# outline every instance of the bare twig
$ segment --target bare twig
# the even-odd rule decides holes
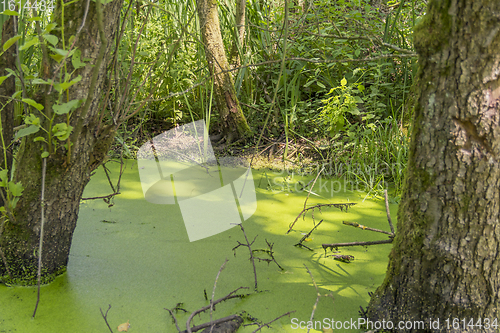
[[[113,333],[113,331],[110,326],[107,320],[108,311],[109,311],[111,307],[110,303],[108,308],[108,310],[107,308],[105,315],[103,312],[101,308],[100,309],[101,314],[103,318],[111,333]]]
[[[389,207],[389,203],[387,189],[385,189],[384,192],[385,202],[386,212],[388,220],[389,225],[393,236],[394,236],[395,232],[394,228],[390,214]]]
[[[321,212],[321,207],[334,207],[340,209],[342,212],[344,208],[345,209],[347,213],[348,208],[349,208],[357,203],[342,203],[340,204],[334,203],[330,204],[317,204],[317,205],[306,208],[303,209],[299,214],[295,220],[290,226],[288,232],[287,230],[287,234],[291,231],[294,225],[301,215],[302,217],[303,213],[305,218],[305,213],[310,210],[312,210],[312,214],[314,214],[314,209],[318,208]],[[313,219],[314,221],[314,217],[313,215]]]
[[[120,189],[121,178],[124,171],[123,168],[123,164],[124,166],[123,160],[121,160],[120,165],[120,171],[118,179],[116,186],[116,190],[111,181],[108,173],[109,169],[106,168],[105,164],[103,164],[103,168],[107,177],[109,183],[113,192],[114,193],[108,194],[110,195],[91,197],[83,198],[80,200],[91,200],[102,199],[108,204],[113,197],[119,194],[121,194]]]
[[[317,297],[311,314],[310,321],[311,322],[313,321],[315,310],[317,309],[317,305],[321,297],[331,297],[333,300],[333,296],[332,293],[323,295],[320,294],[319,291],[318,287],[316,283],[312,274],[306,265],[304,263],[304,266],[309,274],[312,280],[314,286],[316,290]],[[309,333],[310,329],[309,327],[307,331]]]
[[[238,245],[232,249],[234,253],[234,255],[236,255],[235,251],[238,247],[242,246],[246,246],[249,250],[250,256],[249,260],[250,260],[253,266],[255,284],[254,285],[256,292],[258,288],[257,283],[257,275],[256,271],[255,262],[252,249],[251,250],[251,245],[255,242],[256,236],[255,237],[251,243],[248,240],[247,236],[243,227],[241,223],[237,225],[239,225],[244,235],[247,244],[243,244],[238,241]]]
[[[191,328],[191,332],[195,332],[208,327],[230,321],[235,320],[242,320],[240,316],[238,315],[232,315],[230,316],[224,317],[216,320],[198,325]],[[181,333],[186,333],[190,332],[187,330],[183,330],[185,331],[178,331]]]
[[[290,311],[268,322],[259,326],[257,329],[252,332],[253,333],[255,333],[259,331],[263,328],[266,327],[270,328],[270,326],[269,325],[275,321],[283,317],[291,314],[297,311],[295,310],[291,311]]]
[[[240,287],[236,289],[235,289],[225,296],[216,300],[209,305],[195,311],[191,314],[187,321],[186,326],[187,330],[183,332],[192,333],[193,331],[190,327],[190,323],[194,316],[205,311],[209,309],[211,309],[212,306],[224,301],[235,298],[242,298],[249,295],[237,294],[235,294],[238,290],[243,289],[249,289],[246,287]],[[212,323],[208,323],[207,328]]]
[[[344,221],[343,220],[343,224],[359,228],[363,230],[367,230],[376,232],[383,233],[388,235],[393,236],[393,233],[389,232],[374,228],[368,227],[367,227],[356,222]]]
[[[302,237],[300,241],[296,244],[294,245],[302,247],[303,246],[309,249],[309,250],[313,250],[307,247],[302,244],[311,234],[323,221],[322,219],[321,221],[312,228],[307,234]]]
[[[40,298],[41,273],[42,261],[42,252],[43,246],[44,228],[45,218],[44,214],[45,208],[44,194],[45,190],[46,163],[46,158],[43,158],[42,167],[42,171],[41,194],[41,219],[39,245],[38,261],[37,284],[37,299],[34,311],[32,317],[33,318],[35,317]]]
[[[350,246],[367,246],[372,245],[383,244],[392,243],[393,239],[386,239],[388,240],[373,241],[357,242],[343,243],[323,244],[322,245],[322,246],[325,250],[329,248],[347,247]]]
[[[184,303],[177,303],[175,307],[173,309],[163,308],[168,311],[172,317],[178,331],[179,332],[181,332],[181,330],[178,324],[177,318],[175,317],[174,312],[182,311],[187,312],[186,310],[182,308],[183,304]]]
[[[211,300],[210,301],[210,323],[214,322],[213,321],[213,305],[215,294],[215,292],[219,276],[220,276],[220,274],[225,267],[225,266],[228,261],[227,257],[224,262],[221,266],[218,272],[214,283]],[[213,327],[213,325],[212,324],[210,331],[210,333],[212,333]]]

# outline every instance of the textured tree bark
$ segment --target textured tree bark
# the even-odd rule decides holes
[[[500,2],[493,0],[455,0],[445,1],[431,0],[425,17],[415,31],[414,40],[420,63],[417,87],[418,100],[415,108],[413,133],[405,187],[398,213],[398,226],[385,280],[371,298],[367,314],[371,321],[391,320],[395,326],[399,321],[420,320],[427,324],[430,319],[440,319],[440,329],[432,329],[427,325],[425,330],[411,329],[405,332],[441,331],[472,332],[494,332],[497,328],[484,326],[486,319],[494,320],[499,316],[500,278],[500,221],[500,130],[499,126],[500,84],[500,31],[498,21]],[[461,320],[457,331],[447,326],[445,320],[454,318],[471,320],[483,319],[483,326],[466,326]]]
[[[242,52],[244,46],[245,32],[246,5],[246,0],[236,0],[236,7],[235,18],[237,38],[233,40],[233,44],[231,50],[230,57],[233,67],[238,67],[241,65],[240,52]]]
[[[91,59],[85,67],[76,70],[74,77],[81,75],[83,79],[69,89],[69,100],[86,98],[90,95],[90,108],[85,113],[83,106],[74,111],[70,118],[70,125],[74,127],[76,132],[72,137],[72,147],[68,158],[68,150],[61,147],[48,157],[45,190],[45,218],[42,264],[43,274],[52,276],[64,270],[68,261],[73,232],[76,226],[80,202],[84,187],[88,183],[91,171],[101,163],[112,142],[114,126],[100,127],[99,106],[105,81],[107,66],[112,47],[123,0],[115,0],[103,6],[103,31],[107,41],[102,62],[97,61],[101,44],[97,20],[96,3],[91,0],[85,25],[75,45],[82,53],[81,59]],[[25,137],[22,142],[16,161],[14,180],[21,181],[25,189],[21,198],[14,212],[15,220],[7,221],[2,235],[0,235],[0,245],[6,256],[9,267],[15,279],[20,279],[27,283],[36,281],[37,253],[40,231],[41,201],[40,197],[41,183],[41,155],[42,143],[33,141],[33,137]],[[64,7],[64,30],[66,39],[75,35],[82,22],[86,4],[79,2]],[[52,87],[46,84],[37,99],[45,107],[44,112],[49,113],[57,94]],[[42,65],[42,78],[59,80],[59,75],[54,75],[59,64],[52,60],[49,64]],[[61,26],[61,8],[57,7],[54,16],[56,22]],[[67,121],[66,115],[56,117],[55,123]],[[99,75],[92,86],[93,71],[98,71]],[[73,72],[72,62],[68,60],[68,73]],[[50,128],[43,116],[41,117],[43,127]],[[5,271],[5,266],[0,265],[0,277]]]
[[[1,96],[12,96],[15,92],[15,77],[10,75],[0,86],[0,107],[1,117],[2,135],[7,147],[14,137],[13,129],[14,125],[14,103],[9,103],[9,99]],[[4,76],[8,75],[7,68],[11,69],[16,68],[15,59],[15,46],[11,46],[0,58],[0,76]],[[3,150],[4,148],[0,141],[0,168],[11,170],[12,162],[13,158],[12,153],[12,147],[7,148],[5,152]],[[11,15],[3,25],[1,39],[1,46],[9,39],[15,36],[15,33],[13,27],[13,18]],[[0,196],[0,205],[3,205],[3,201]],[[4,156],[8,157],[6,162]]]
[[[205,51],[210,74],[214,76],[214,96],[219,111],[222,129],[226,142],[230,143],[235,140],[248,136],[251,132],[243,113],[236,94],[232,77],[229,71],[229,66],[225,51],[221,33],[218,15],[217,4],[215,0],[197,0],[197,6],[200,23],[202,39],[205,46]]]

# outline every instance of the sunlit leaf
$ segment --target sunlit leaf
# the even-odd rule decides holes
[[[33,37],[33,38],[26,42],[25,43],[25,44],[18,48],[21,50],[21,51],[29,48],[32,46],[40,44],[39,43],[39,39],[35,37]]]
[[[43,34],[47,34],[51,32],[57,25],[57,23],[51,23],[49,24],[45,27],[45,28],[43,32]]]
[[[59,105],[54,105],[53,108],[54,112],[59,115],[68,113],[69,112],[73,109],[76,109],[81,103],[81,101],[79,100],[72,100],[72,101]]]
[[[1,76],[0,79],[0,86],[7,78],[11,75],[7,75],[5,76]]]
[[[49,156],[49,152],[45,151],[41,154],[42,159],[43,158],[47,158]]]
[[[12,16],[19,16],[19,13],[15,11],[10,10],[6,10],[0,13],[0,14]]]
[[[341,81],[341,86],[346,86],[347,82],[347,81],[344,77]]]
[[[44,106],[38,103],[31,99],[27,98],[23,98],[22,101],[27,104],[28,104],[41,111],[42,110],[44,109]]]
[[[60,93],[65,90],[66,90],[70,87],[78,82],[82,79],[81,74],[74,79],[68,82],[63,82],[55,85],[54,88]]]
[[[10,47],[18,40],[22,37],[20,34],[9,39],[5,42],[3,46],[3,50],[5,51]]]
[[[55,36],[50,34],[47,34],[43,35],[43,37],[44,38],[50,43],[54,46],[58,43],[58,38]]]
[[[49,56],[53,59],[58,62],[61,62],[64,58],[64,56],[57,54],[50,54]]]

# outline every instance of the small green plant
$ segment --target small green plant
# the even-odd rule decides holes
[[[358,104],[364,103],[363,99],[357,94],[361,94],[364,90],[364,85],[355,83],[347,86],[347,81],[344,77],[340,82],[340,86],[332,88],[327,95],[331,95],[330,97],[322,101],[325,105],[322,109],[320,115],[320,119],[326,124],[331,135],[333,136],[340,131],[344,129],[346,117],[349,114],[353,116],[359,116],[361,113]]]

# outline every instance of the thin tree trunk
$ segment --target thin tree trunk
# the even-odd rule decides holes
[[[76,70],[74,77],[81,75],[83,79],[68,90],[68,100],[89,98],[90,108],[85,112],[83,106],[75,110],[71,116],[70,123],[75,129],[72,139],[73,144],[68,158],[68,150],[60,147],[48,157],[45,190],[45,213],[44,238],[42,262],[44,276],[56,274],[64,270],[67,265],[73,232],[76,226],[80,202],[84,188],[90,178],[90,172],[98,166],[112,143],[114,126],[109,126],[99,131],[99,105],[105,80],[105,75],[121,9],[122,0],[115,0],[103,6],[103,32],[107,42],[104,49],[104,58],[98,62],[101,39],[98,29],[96,3],[91,0],[84,28],[75,45],[82,53],[81,59],[91,59],[85,67]],[[23,279],[25,283],[36,282],[37,252],[40,227],[40,208],[41,172],[42,160],[40,155],[42,143],[33,141],[33,137],[25,137],[22,142],[16,161],[14,180],[22,182],[25,189],[14,211],[15,220],[6,221],[3,233],[0,237],[0,245],[6,256],[9,267],[15,278]],[[65,38],[76,34],[84,16],[85,6],[78,2],[64,7]],[[52,90],[49,95],[50,85],[45,85],[43,96],[37,101],[46,106],[44,112],[50,113],[50,107],[58,93]],[[59,76],[52,78],[59,64],[53,60],[42,69],[42,78],[59,80]],[[53,17],[61,27],[61,8],[57,7]],[[66,115],[56,117],[55,123],[67,121]],[[69,74],[73,71],[72,62],[68,61],[67,66]],[[94,70],[100,72],[92,84]],[[0,267],[0,276],[4,271],[4,267]],[[48,128],[48,123],[41,124]]]
[[[231,62],[235,68],[241,66],[241,59],[240,54],[244,48],[245,32],[245,27],[246,5],[246,0],[236,0],[236,9],[235,18],[237,38],[233,40],[232,48],[230,55]]]
[[[210,73],[214,76],[214,96],[219,111],[223,134],[224,134],[227,143],[250,135],[250,129],[244,116],[241,107],[237,98],[232,77],[229,71],[229,66],[225,51],[221,33],[218,15],[217,5],[215,0],[197,0],[198,14],[199,15],[202,38],[204,43],[206,56]]]
[[[372,297],[368,309],[368,318],[373,321],[390,321],[396,326],[399,321],[424,321],[426,329],[404,329],[405,333],[426,331],[487,332],[497,331],[493,326],[485,327],[485,320],[491,323],[499,316],[500,292],[500,266],[499,262],[500,244],[500,130],[499,126],[500,116],[500,37],[498,21],[500,2],[493,0],[457,0],[445,1],[431,0],[427,14],[415,31],[415,47],[419,54],[419,68],[413,134],[404,192],[398,213],[398,227],[385,280]],[[431,320],[440,320],[440,327],[428,327]],[[472,317],[475,325],[481,318],[483,326],[468,326]],[[452,324],[454,317],[460,320],[454,330]]]
[[[14,102],[9,102],[9,98],[1,96],[12,96],[15,92],[15,77],[10,75],[0,86],[0,106],[1,118],[2,134],[5,146],[8,146],[12,141],[14,137],[13,129],[14,123]],[[15,47],[10,47],[0,58],[0,77],[8,75],[7,68],[12,69],[16,68],[16,56]],[[4,147],[0,140],[0,168],[11,170],[13,157],[12,154],[12,147],[9,147],[4,153]],[[15,35],[14,28],[14,21],[12,16],[10,16],[3,25],[1,39],[1,45],[4,45],[4,43]],[[0,204],[1,206],[3,201],[0,196]],[[7,159],[5,161],[5,155]]]

